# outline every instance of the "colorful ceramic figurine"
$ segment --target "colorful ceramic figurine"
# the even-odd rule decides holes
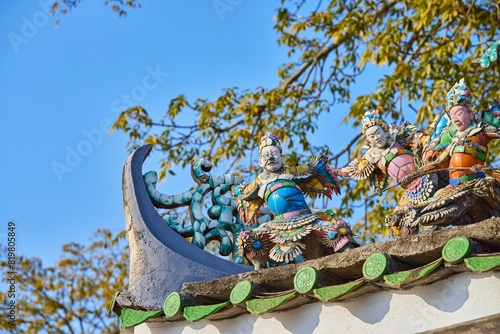
[[[422,134],[407,124],[401,127],[387,124],[376,109],[364,114],[361,124],[361,130],[368,144],[367,149],[360,162],[354,160],[346,167],[333,170],[339,175],[352,177],[357,180],[369,179],[372,192],[379,192],[387,188],[389,179],[399,183],[406,177],[418,169],[419,165],[419,159],[413,151],[419,149]],[[409,204],[414,205],[424,201],[436,190],[437,180],[431,175],[423,175],[404,185],[405,194],[399,202],[398,207]],[[406,227],[401,230],[396,226],[392,226],[396,234],[403,236],[418,233],[418,228],[412,227]]]
[[[281,143],[277,136],[268,132],[261,139],[259,146],[260,159],[259,164],[263,171],[254,181],[249,184],[244,183],[235,188],[234,194],[237,198],[237,202],[242,222],[247,225],[254,223],[258,218],[263,205],[266,204],[274,219],[251,230],[239,234],[240,250],[254,265],[256,269],[262,268],[270,265],[302,262],[306,259],[316,258],[327,254],[344,250],[353,246],[354,242],[351,230],[348,224],[341,220],[336,220],[331,212],[312,213],[307,204],[304,196],[308,195],[312,197],[323,196],[330,198],[333,192],[340,194],[339,185],[335,175],[326,163],[326,157],[320,154],[308,164],[291,167],[284,166]]]
[[[477,174],[469,168],[478,165],[483,166],[487,154],[489,141],[499,138],[498,129],[500,112],[498,100],[494,100],[489,108],[475,115],[470,104],[470,92],[463,78],[448,92],[446,97],[447,101],[446,112],[438,121],[439,125],[435,129],[431,140],[425,149],[423,160],[425,165],[432,165],[440,167],[449,167],[450,184],[455,185],[466,179],[462,176]],[[473,175],[467,178],[472,179]]]
[[[433,125],[434,132],[423,154],[423,166],[415,175],[431,172],[436,169],[446,169],[449,173],[449,185],[439,191],[432,197],[420,205],[416,216],[411,219],[400,219],[399,224],[409,226],[427,225],[444,226],[449,225],[470,224],[489,217],[500,214],[500,176],[494,169],[483,166],[488,152],[488,144],[491,140],[500,138],[499,122],[500,116],[500,106],[497,100],[493,101],[490,107],[478,113],[474,113],[470,104],[470,91],[466,84],[464,78],[452,87],[446,96],[447,103],[445,112]]]

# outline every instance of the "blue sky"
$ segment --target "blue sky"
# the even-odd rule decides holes
[[[203,97],[214,98],[226,87],[254,88],[261,85],[270,86],[277,84],[277,67],[286,60],[286,50],[277,46],[273,18],[278,2],[266,0],[252,1],[217,1],[226,4],[227,11],[222,12],[215,7],[216,1],[142,1],[142,9],[130,11],[126,18],[120,18],[102,1],[83,1],[77,9],[62,18],[58,28],[54,27],[56,19],[46,14],[51,0],[31,1],[1,1],[0,40],[0,104],[3,126],[1,140],[0,242],[5,243],[8,221],[16,222],[18,254],[41,257],[45,264],[53,264],[58,258],[63,244],[73,241],[85,244],[97,228],[108,228],[117,233],[124,228],[121,187],[121,170],[128,153],[125,148],[127,138],[122,132],[108,133],[109,127],[122,109],[141,104],[153,115],[161,115],[166,109],[171,98],[183,93],[189,98]],[[315,135],[315,145],[329,145],[332,151],[343,148],[355,130],[347,125],[341,125],[341,131],[347,133],[344,139],[331,138],[331,128],[339,126],[340,119],[347,111],[347,106],[338,106],[334,112],[321,119],[319,131]],[[181,183],[182,176],[169,178],[160,188],[163,192],[176,193],[187,190]],[[149,158],[144,171],[160,168],[154,164],[161,158],[158,153]]]

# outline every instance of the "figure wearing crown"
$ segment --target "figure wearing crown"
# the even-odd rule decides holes
[[[500,106],[495,98],[490,107],[476,114],[472,111],[470,91],[463,78],[457,82],[447,94],[445,111],[440,116],[433,128],[434,132],[433,137],[425,149],[423,159],[424,164],[449,167],[450,184],[455,185],[461,182],[459,177],[476,174],[470,167],[484,165],[488,150],[488,143],[494,139],[498,139],[498,122],[500,114]]]
[[[464,80],[460,79],[446,95],[446,107],[442,113],[431,126],[432,134],[429,141],[425,146],[422,157],[422,167],[416,172],[406,178],[410,180],[419,175],[437,170],[446,170],[449,175],[449,184],[438,191],[434,195],[418,205],[411,208],[417,214],[412,217],[404,217],[396,209],[394,214],[387,218],[401,225],[410,226],[440,226],[470,224],[500,214],[500,174],[491,168],[485,167],[485,162],[488,151],[488,143],[492,140],[500,138],[499,122],[500,118],[500,105],[496,99],[484,110],[478,113],[474,113],[471,104],[470,90]]]
[[[406,177],[418,169],[420,162],[418,156],[414,152],[420,150],[420,141],[423,135],[408,124],[401,127],[387,124],[376,109],[364,114],[361,124],[361,130],[368,145],[361,161],[353,160],[348,166],[334,170],[338,175],[351,177],[357,180],[369,179],[372,192],[380,192],[388,186],[389,179],[399,183]],[[405,193],[397,205],[417,204],[427,199],[436,190],[436,180],[430,175],[423,175],[404,185]],[[393,233],[400,236],[418,233],[418,227],[408,226],[391,226]]]
[[[263,170],[251,184],[243,183],[234,190],[241,219],[244,225],[250,225],[256,222],[265,206],[270,212],[273,219],[251,230],[242,232],[239,237],[240,249],[243,253],[254,265],[256,269],[279,264],[296,263],[353,247],[355,245],[350,227],[345,221],[335,219],[331,211],[312,213],[305,200],[306,194],[311,197],[324,196],[331,198],[333,193],[340,194],[339,184],[335,175],[327,164],[325,155],[320,154],[308,164],[290,167],[284,165],[281,143],[277,136],[268,131],[261,139],[259,145],[259,165]]]

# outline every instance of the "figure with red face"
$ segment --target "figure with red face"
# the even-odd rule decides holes
[[[415,212],[415,216],[410,220],[401,219],[396,215],[388,216],[397,224],[411,226],[416,226],[420,224],[426,226],[440,226],[470,224],[498,214],[500,210],[500,175],[493,169],[485,166],[485,162],[488,152],[488,145],[492,140],[500,138],[500,103],[495,99],[489,106],[480,112],[475,112],[470,104],[471,100],[470,91],[463,78],[452,87],[446,96],[446,106],[444,111],[431,126],[433,132],[428,143],[423,151],[422,166],[417,172],[407,177],[401,182],[411,181],[414,175],[420,175],[424,173],[431,173],[435,170],[447,170],[449,175],[449,184],[419,206],[404,208]]]
[[[433,165],[440,168],[444,167],[449,169],[450,185],[456,185],[477,178],[484,178],[484,173],[479,171],[484,164],[488,153],[488,143],[492,140],[500,138],[499,124],[500,112],[500,106],[496,98],[487,109],[474,114],[470,101],[470,91],[466,84],[464,78],[457,82],[447,94],[446,113],[441,116],[445,125],[442,129],[434,130],[440,132],[428,145],[424,151],[423,160],[424,165]]]

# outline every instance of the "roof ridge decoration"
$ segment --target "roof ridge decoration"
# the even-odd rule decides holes
[[[191,239],[191,244],[203,250],[212,239],[220,242],[219,253],[223,256],[230,256],[232,262],[243,265],[245,257],[254,264],[255,269],[303,261],[325,255],[340,252],[358,246],[354,240],[349,224],[336,218],[332,210],[316,213],[310,210],[304,196],[308,195],[312,198],[324,196],[330,198],[334,192],[338,194],[340,188],[337,178],[326,163],[326,155],[320,153],[308,164],[288,168],[281,164],[281,168],[272,171],[263,168],[264,172],[250,186],[239,177],[231,174],[213,175],[208,173],[213,167],[207,158],[194,158],[191,162],[191,175],[196,184],[191,190],[175,195],[161,193],[156,188],[158,179],[156,171],[149,171],[142,176],[153,208],[149,205],[148,210],[164,209],[173,210],[162,214],[162,223],[155,223],[157,229],[170,227],[182,237]],[[281,153],[276,152],[271,148],[281,149],[279,140],[273,133],[266,133],[259,146],[266,154],[262,153],[261,158],[266,157],[266,164],[283,163]],[[144,161],[152,146],[143,146],[130,155],[143,157],[137,161]],[[137,165],[130,171],[138,181],[142,172]],[[188,214],[184,218],[174,210],[180,207],[186,207]],[[244,212],[253,212],[251,221],[246,221]],[[124,194],[126,205],[135,194]],[[259,182],[262,175],[269,177],[265,181]],[[183,254],[184,257],[197,258],[192,254]],[[314,250],[305,252],[306,245]],[[137,182],[133,187],[142,188]],[[255,188],[253,184],[259,189],[258,194]],[[212,198],[210,202],[204,198]],[[140,214],[136,219],[141,220]]]
[[[223,196],[231,184],[239,182],[238,178],[222,176],[213,178],[204,173],[211,168],[204,159],[193,167],[193,177],[198,185],[191,191],[171,196],[158,193],[155,188],[156,180],[154,172],[142,174],[142,164],[152,150],[152,145],[146,145],[133,152],[124,164],[123,173],[123,191],[126,226],[130,249],[130,280],[127,298],[129,303],[140,309],[153,310],[160,307],[169,293],[180,290],[183,283],[214,279],[253,270],[250,266],[244,266],[213,255],[198,247],[211,238],[218,238],[226,241],[230,239],[222,225],[231,223],[225,220],[229,199]],[[187,242],[175,229],[183,230],[182,220],[171,216],[166,216],[167,222],[159,215],[154,205],[166,207],[190,206],[191,212],[199,229],[192,228],[191,232],[194,237],[193,243]],[[212,213],[215,219],[208,219],[201,213],[202,197],[211,191],[217,205]],[[225,243],[221,250],[230,251],[232,246]],[[214,220],[220,224],[210,225]],[[173,228],[168,228],[168,223],[172,224]],[[141,288],[148,285],[147,291]],[[211,236],[203,235],[207,231]]]
[[[146,145],[133,152],[126,161],[123,172],[123,188],[126,225],[130,248],[130,280],[128,293],[116,294],[111,310],[119,314],[124,326],[166,316],[166,321],[212,319],[219,319],[247,312],[258,314],[295,307],[316,299],[324,302],[339,301],[384,289],[405,288],[431,281],[429,277],[440,278],[447,274],[432,275],[451,262],[444,256],[422,255],[422,249],[428,248],[424,240],[435,241],[442,246],[460,231],[467,240],[476,240],[478,225],[434,231],[392,241],[393,251],[376,244],[354,249],[348,244],[349,254],[337,252],[314,260],[317,266],[311,266],[310,258],[297,253],[282,263],[295,262],[288,266],[268,269],[273,274],[284,278],[279,281],[275,280],[270,285],[249,266],[244,266],[240,247],[238,234],[255,226],[242,224],[242,217],[236,213],[236,201],[226,193],[235,189],[243,184],[240,178],[228,174],[213,176],[207,173],[212,167],[207,159],[193,160],[191,172],[196,186],[189,191],[175,195],[161,194],[156,188],[157,177],[155,172],[142,173],[142,164],[152,149],[152,145]],[[466,193],[479,194],[490,207],[489,211],[476,208],[475,202],[463,206],[462,211],[472,206],[474,210],[469,210],[476,222],[499,212],[491,213],[493,209],[498,208],[497,193],[488,194],[500,184],[500,173],[495,169],[483,166],[481,171],[493,176],[463,180],[456,186],[447,187],[455,197],[443,191],[450,201],[425,203],[424,216],[411,220],[412,224],[419,219],[431,217],[431,225],[448,224],[450,202]],[[273,214],[266,217],[265,210],[256,210],[261,216],[254,214],[258,225],[273,216],[277,231],[283,242],[278,240],[276,245],[285,252],[290,238],[293,244],[299,245],[303,237],[310,234],[316,238],[324,234],[323,230],[310,231],[309,223],[318,221],[334,227],[339,221],[330,212],[326,218],[311,212],[300,203],[294,210],[268,210]],[[326,155],[320,155],[307,166],[288,170],[279,164],[271,164],[279,157],[275,148],[266,146],[263,150],[269,153],[267,173],[294,180],[294,172],[302,178],[311,176],[323,181],[308,185],[312,190],[323,189],[325,195],[331,195],[338,185],[334,171],[327,168]],[[266,189],[270,183],[277,192],[283,189],[298,194],[301,189],[289,186],[286,182],[271,178],[253,181],[243,199],[250,201],[258,189]],[[493,258],[483,256],[466,262],[459,258],[460,270],[477,270],[479,265],[487,263],[495,269],[499,259],[494,254]],[[499,118],[497,103],[483,113],[484,131],[498,131]],[[175,209],[181,206],[187,206],[192,224],[188,226],[183,218],[168,214],[161,218],[155,207]],[[192,292],[192,285],[195,281],[200,287],[219,280],[232,284],[217,293]],[[202,250],[209,240],[220,240],[222,255],[233,254],[234,264]],[[499,251],[500,238],[497,219],[486,223],[495,227],[478,240],[485,241],[494,234],[496,250],[475,251],[475,254],[486,254]],[[230,298],[230,293],[237,283],[247,280],[251,288],[235,305]],[[412,237],[419,239],[418,256],[405,253]],[[339,236],[349,241],[350,228],[341,233],[339,229],[327,234],[328,242]],[[331,267],[328,261],[350,259],[350,269]],[[211,193],[212,205],[205,211],[204,197]],[[284,228],[287,222],[293,222],[295,230],[290,232]],[[307,265],[312,268],[295,277],[300,269]],[[360,261],[364,264],[373,262],[377,265],[368,265],[362,273]],[[335,272],[334,277],[328,276],[326,267]],[[192,237],[192,243],[186,242],[185,237]],[[266,261],[265,254],[256,261]],[[280,165],[279,173],[271,169]],[[309,278],[316,280],[318,284],[308,282]],[[259,186],[259,182],[266,182],[264,188]],[[399,253],[406,259],[401,262]],[[235,297],[241,292],[234,290]]]
[[[174,321],[185,320],[193,322],[203,319],[220,319],[241,314],[248,312],[254,315],[260,315],[270,312],[282,310],[315,300],[325,303],[343,301],[385,289],[406,289],[416,286],[429,284],[451,275],[468,271],[481,273],[500,269],[500,252],[491,252],[497,251],[500,240],[500,230],[496,232],[494,247],[486,243],[481,243],[468,237],[460,236],[452,238],[442,247],[438,258],[424,265],[410,269],[407,263],[396,258],[383,253],[374,253],[363,262],[362,277],[338,284],[329,284],[322,271],[309,266],[305,266],[297,270],[294,276],[293,290],[278,291],[273,294],[265,294],[259,291],[259,285],[243,279],[233,286],[228,300],[211,304],[207,303],[203,304],[188,294],[181,292],[173,292],[165,300],[163,310],[145,311],[126,308],[120,310],[120,322],[123,327],[133,327],[152,319],[167,321]],[[493,221],[486,225],[494,223],[498,227],[498,221]],[[301,298],[306,300],[296,301]]]
[[[500,169],[487,166],[488,146],[491,141],[500,139],[500,116],[497,99],[493,99],[489,107],[477,112],[470,102],[472,97],[464,77],[450,89],[446,95],[444,109],[430,128],[430,137],[427,135],[422,138],[418,156],[419,160],[418,168],[401,179],[399,183],[404,188],[411,187],[422,177],[431,177],[434,193],[423,200],[415,203],[405,193],[391,213],[386,216],[386,223],[395,233],[404,235],[405,231],[410,230],[410,234],[418,234],[419,227],[440,227],[473,224],[493,216],[498,216],[500,212]],[[497,45],[495,49],[495,58],[497,51]]]

